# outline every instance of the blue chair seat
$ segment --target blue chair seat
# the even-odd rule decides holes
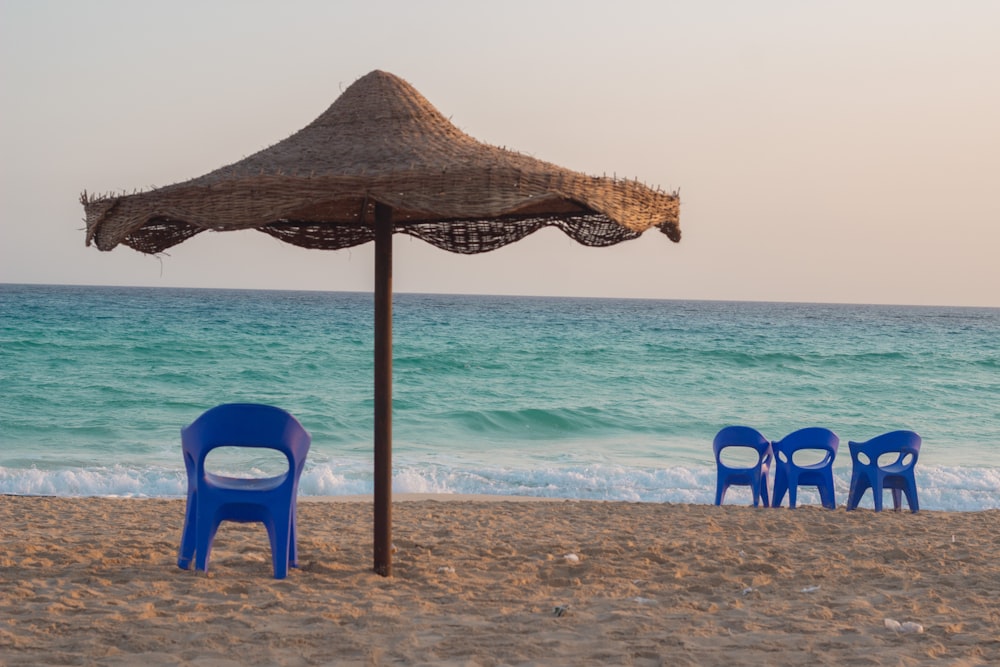
[[[823,507],[830,509],[836,508],[832,467],[839,445],[839,437],[829,429],[818,427],[809,427],[795,431],[779,441],[772,443],[775,457],[775,479],[772,506],[779,507],[783,501],[786,491],[789,497],[789,508],[795,508],[797,501],[797,487],[802,486],[817,486]],[[795,462],[796,455],[806,450],[815,450],[822,455],[821,461],[809,464],[799,464]]]
[[[881,511],[883,506],[883,491],[888,488],[892,493],[894,510],[901,511],[902,495],[905,494],[911,512],[920,511],[914,472],[921,445],[921,437],[913,431],[900,430],[883,434],[864,442],[849,442],[852,459],[852,476],[846,510],[855,510],[867,490],[872,489],[875,511]],[[889,464],[881,465],[879,459],[887,455],[896,457]]]
[[[281,484],[287,479],[287,474],[266,478],[235,478],[206,473],[205,478],[212,485],[218,488],[236,492],[241,491],[258,492],[269,491],[280,488]]]
[[[296,503],[298,483],[311,442],[310,436],[296,419],[280,408],[257,404],[224,404],[210,409],[182,430],[182,447],[188,480],[187,506],[177,565],[186,570],[194,559],[195,569],[207,571],[213,541],[221,521],[264,523],[271,547],[274,577],[279,579],[287,577],[288,567],[297,567]],[[220,447],[243,447],[272,449],[284,454],[288,464],[288,472],[268,478],[237,478],[210,473],[205,468],[206,458],[211,451]]]
[[[717,469],[717,484],[715,504],[722,505],[728,487],[734,485],[749,486],[753,497],[753,505],[757,507],[762,499],[765,507],[769,506],[768,481],[769,468],[772,458],[771,443],[755,429],[744,426],[728,426],[719,431],[713,442],[713,448]],[[756,453],[756,462],[749,466],[739,467],[726,465],[722,460],[722,453],[727,448],[750,448]]]

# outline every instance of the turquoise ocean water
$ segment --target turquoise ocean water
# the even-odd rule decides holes
[[[715,482],[710,440],[725,424],[751,424],[773,440],[803,426],[828,426],[842,438],[835,468],[838,504],[844,504],[851,470],[847,442],[906,427],[923,435],[918,481],[922,508],[945,510],[1000,508],[1000,309],[425,295],[402,294],[394,298],[394,491],[401,492],[472,493],[638,501],[712,503]],[[0,285],[0,493],[172,497],[186,493],[178,430],[214,404],[238,401],[274,403],[294,413],[314,437],[300,492],[304,495],[368,494],[372,489],[372,295],[341,293]],[[749,502],[749,491],[733,488],[727,502]],[[799,502],[818,503],[816,492],[804,491]]]

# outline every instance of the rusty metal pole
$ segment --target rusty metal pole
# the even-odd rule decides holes
[[[392,491],[392,306],[392,207],[377,203],[375,207],[374,372],[374,569],[377,574],[388,577],[392,575],[391,499]]]

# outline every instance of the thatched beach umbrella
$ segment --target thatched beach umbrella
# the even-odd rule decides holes
[[[342,249],[375,240],[375,275],[374,559],[376,573],[391,575],[391,289],[392,233],[407,233],[448,251],[470,254],[489,251],[516,241],[544,227],[554,226],[585,246],[607,246],[635,238],[652,226],[679,242],[679,197],[629,180],[584,175],[522,154],[481,143],[456,128],[408,83],[391,74],[375,70],[353,83],[318,119],[285,140],[233,164],[188,181],[131,195],[82,196],[87,221],[86,242],[107,252],[122,243],[144,253],[158,253],[204,231],[256,229],[291,244],[318,249]]]

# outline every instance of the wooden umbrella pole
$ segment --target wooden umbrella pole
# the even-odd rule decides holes
[[[392,208],[376,202],[375,211],[374,369],[374,569],[377,574],[388,577],[392,575],[391,536],[392,452],[392,275]]]

